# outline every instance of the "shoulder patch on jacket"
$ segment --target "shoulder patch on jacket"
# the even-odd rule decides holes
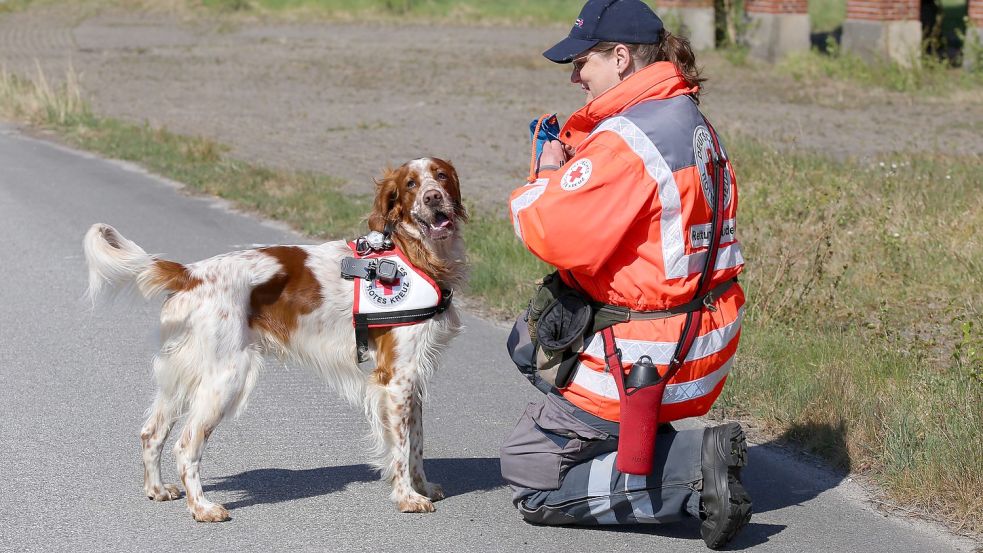
[[[592,172],[592,164],[590,159],[585,158],[579,160],[570,166],[561,178],[560,183],[562,189],[568,191],[576,190],[588,182]]]
[[[715,192],[712,180],[713,165],[712,161],[714,147],[711,135],[706,126],[700,125],[694,130],[693,145],[695,164],[700,176],[701,186],[705,198],[710,209],[714,209],[715,201]],[[725,170],[723,187],[724,199],[724,206],[729,207],[732,194],[732,185],[729,170]]]

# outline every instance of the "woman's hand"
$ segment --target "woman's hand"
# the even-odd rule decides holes
[[[544,144],[542,152],[539,161],[539,167],[538,171],[557,170],[574,154],[574,149],[566,145],[557,140],[553,140]]]

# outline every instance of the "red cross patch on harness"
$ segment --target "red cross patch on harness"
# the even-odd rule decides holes
[[[590,178],[592,171],[592,164],[590,160],[585,158],[579,160],[572,164],[562,176],[560,183],[562,189],[568,191],[576,190],[586,184]]]
[[[410,281],[402,276],[389,283],[377,280],[365,281],[365,298],[381,306],[393,306],[402,302],[408,296],[410,285]],[[405,277],[405,269],[401,268]]]

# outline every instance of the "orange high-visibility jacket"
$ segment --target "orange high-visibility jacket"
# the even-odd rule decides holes
[[[713,144],[705,122],[690,94],[697,91],[681,78],[671,63],[659,62],[642,69],[598,97],[570,117],[561,131],[561,141],[576,148],[576,155],[559,170],[539,173],[539,179],[512,192],[510,204],[515,233],[536,256],[558,268],[564,281],[598,301],[641,311],[664,310],[693,300],[709,242],[713,195],[711,155]],[[665,422],[705,414],[718,396],[732,366],[739,339],[745,299],[740,286],[735,284],[703,314],[700,332],[683,365],[666,387],[659,421]],[[582,353],[571,383],[560,393],[580,408],[608,420],[619,421],[619,395],[613,376],[605,371],[602,339],[596,334]],[[664,372],[679,340],[685,314],[664,319],[621,323],[613,328],[626,367],[646,355]],[[735,278],[744,266],[736,231],[737,188],[734,172],[728,161],[724,185],[726,208],[719,251],[710,286]]]

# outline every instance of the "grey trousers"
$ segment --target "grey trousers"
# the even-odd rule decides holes
[[[618,425],[581,410],[558,395],[549,394],[543,401],[529,405],[511,434],[501,448],[501,466],[504,479],[512,485],[513,501],[526,521],[551,525],[576,524],[586,525],[609,524],[658,523],[675,521],[688,516],[699,516],[699,500],[702,483],[701,458],[704,430],[662,431],[658,433],[653,473],[647,476],[624,474],[616,469]]]

